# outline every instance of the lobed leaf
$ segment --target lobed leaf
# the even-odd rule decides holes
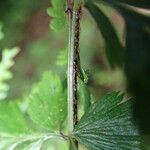
[[[150,114],[150,108],[149,110],[150,102],[150,97],[148,93],[150,92],[149,83],[150,85],[149,75],[150,77],[150,50],[149,52],[150,46],[149,38],[150,36],[150,18],[149,13],[145,13],[150,11],[145,9],[141,9],[137,8],[138,7],[149,8],[150,8],[150,1],[148,0],[97,0],[93,1],[89,0],[91,3],[96,2],[104,2],[112,6],[116,9],[121,13],[125,20],[126,28],[126,34],[125,57],[125,71],[128,82],[128,90],[132,93],[134,97],[133,112],[134,118],[135,120],[139,125],[141,132],[145,134],[149,134],[150,132],[150,117],[144,114]],[[132,6],[138,6],[136,7],[129,7]],[[129,5],[125,5],[125,4],[129,4]]]
[[[140,143],[139,134],[137,129],[133,123],[132,121],[131,112],[131,103],[130,101],[122,102],[123,98],[123,95],[119,95],[119,93],[117,92],[113,92],[108,94],[103,97],[98,101],[92,105],[88,112],[86,112],[84,116],[81,119],[75,129],[73,133],[76,139],[80,141],[81,143],[85,145],[91,150],[98,150],[103,149],[112,150],[116,149],[119,150],[126,149],[130,149],[139,150],[140,148]]]
[[[2,59],[0,63],[0,100],[4,100],[7,96],[7,92],[9,89],[9,87],[5,81],[10,80],[12,78],[12,74],[9,70],[11,66],[12,67],[14,63],[13,59],[17,54],[19,52],[18,48],[14,48],[12,49],[4,49],[2,52]]]
[[[57,32],[64,29],[66,26],[65,10],[64,7],[65,9],[65,0],[51,0],[51,2],[53,7],[48,8],[47,12],[49,16],[53,17],[53,18],[50,23],[50,25],[51,29],[52,29]]]
[[[58,56],[57,55],[56,65],[58,66],[62,66],[67,65],[68,51],[66,47],[65,49],[61,50]]]
[[[0,103],[0,138],[3,135],[7,134],[11,135],[15,134],[13,135],[18,135],[28,133],[30,132],[28,128],[27,124],[23,115],[18,106],[16,102],[9,102],[3,101],[1,102]]]
[[[54,73],[50,71],[45,73],[44,74],[42,80],[37,84],[31,93],[29,100],[29,107],[28,112],[32,120],[37,124],[49,130],[55,130],[55,129],[59,130],[61,127],[62,123],[63,123],[66,116],[67,105],[66,102],[66,93],[63,89],[63,86],[59,77]]]
[[[126,43],[125,64],[125,71],[128,83],[128,88],[129,90],[133,95],[135,99],[134,104],[134,112],[133,110],[135,122],[136,121],[137,121],[140,127],[142,133],[146,134],[150,134],[150,117],[145,114],[150,114],[150,108],[149,110],[150,102],[150,94],[149,96],[150,88],[149,89],[150,81],[149,79],[150,75],[150,58],[149,60],[150,54],[150,41],[149,43],[150,35],[150,16],[143,15],[134,11],[121,7],[120,10],[125,19],[126,25]]]

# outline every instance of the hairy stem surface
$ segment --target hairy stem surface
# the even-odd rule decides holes
[[[73,4],[74,6],[73,0],[68,0],[68,12],[69,30],[69,37],[68,56],[68,75],[67,73],[68,85],[68,134],[71,135],[74,128],[77,125],[78,121],[78,95],[77,91],[78,87],[78,72],[79,54],[79,46],[80,28],[80,22],[81,10],[81,6],[79,7],[74,7]],[[78,148],[78,142],[76,141],[74,141],[77,148]]]

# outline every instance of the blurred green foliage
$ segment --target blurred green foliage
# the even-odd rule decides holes
[[[9,70],[14,64],[13,58],[15,57],[19,50],[18,48],[15,48],[11,49],[4,49],[2,52],[2,59],[0,63],[0,100],[2,100],[6,98],[7,96],[7,92],[9,88],[8,83],[7,85],[6,81],[11,79],[13,75],[12,74],[10,70]]]
[[[22,49],[15,59],[16,64],[11,70],[14,75],[13,79],[9,82],[10,88],[8,100],[23,99],[27,99],[26,95],[28,95],[34,83],[37,82],[45,70],[51,70],[57,73],[64,82],[62,86],[66,84],[65,78],[66,76],[67,51],[66,49],[67,45],[66,43],[67,37],[65,25],[65,9],[64,5],[59,5],[58,9],[53,8],[50,6],[56,6],[56,4],[61,4],[57,1],[53,0],[49,7],[49,1],[25,0],[18,1],[16,0],[5,0],[2,5],[0,5],[0,28],[0,44],[1,54],[3,48],[18,46]],[[97,11],[96,13],[92,6],[88,7],[93,16],[98,13],[102,17],[104,25],[96,16],[93,20],[87,9],[83,14],[81,24],[80,54],[81,60],[81,65],[89,77],[88,86],[93,95],[92,96],[81,81],[79,91],[79,99],[89,100],[80,102],[88,105],[84,108],[79,108],[79,115],[81,116],[84,111],[88,111],[90,105],[90,101],[94,101],[106,92],[112,90],[120,90],[125,91],[125,80],[123,75],[119,68],[112,70],[110,66],[122,66],[122,53],[118,50],[122,50],[125,42],[125,34],[124,21],[120,15],[113,8],[102,3],[94,5]],[[146,39],[145,36],[148,37],[149,33],[149,22],[143,29],[139,16],[131,16],[124,11],[121,11],[124,17],[130,16],[128,21],[126,19],[127,27],[127,36],[130,37],[133,41],[127,41],[128,44],[128,54],[132,53],[134,57],[131,58],[126,60],[126,72],[130,84],[129,88],[134,94],[141,93],[134,88],[137,84],[141,84],[143,77],[141,74],[142,70],[138,74],[136,68],[132,67],[133,64],[138,68],[138,64],[142,67],[144,66],[146,74],[149,67],[148,55],[144,55],[146,58],[142,57],[140,52],[138,56],[139,60],[133,58],[137,58],[137,54],[135,54],[140,47],[137,46],[135,52],[129,50],[134,49],[130,45],[134,44],[134,39],[130,31],[132,30],[135,34],[142,33],[140,38]],[[28,115],[26,108],[24,111],[27,121],[32,120],[37,124],[41,124],[45,129],[52,125],[52,128],[58,128],[59,123],[52,124],[50,125],[39,121],[48,119],[49,107],[42,112],[33,110],[41,106],[34,102],[35,97],[41,102],[41,97],[46,97],[47,103],[52,95],[43,95],[39,91],[45,88],[49,90],[51,89],[44,83],[51,83],[45,78],[43,82],[41,81],[38,86],[31,95],[33,98],[31,98],[29,114]],[[55,143],[59,141],[52,140],[52,145],[51,149],[60,149],[59,145]],[[137,73],[138,83],[134,84],[136,82],[130,82],[133,79],[132,74],[136,72]],[[11,115],[16,118],[17,118],[16,114],[20,111],[16,105],[15,105],[13,113]],[[139,97],[146,95],[145,99],[150,96],[144,92],[148,93],[147,89],[143,89],[143,94],[140,94]],[[143,84],[149,85],[149,71]],[[138,19],[139,26],[137,28],[137,24],[132,24],[132,19]],[[35,144],[37,144],[25,137],[28,143],[29,142],[31,147]],[[10,105],[6,106],[1,105],[2,108],[0,112],[7,108],[5,107],[11,107],[11,102]],[[53,30],[61,32],[56,32],[49,29],[49,20],[52,20],[50,25]],[[141,5],[146,8],[149,3],[147,1],[147,5],[138,3],[137,6]],[[60,110],[53,109],[52,111],[58,115]],[[44,147],[51,146],[51,142],[46,142]],[[144,58],[148,63],[139,64]],[[66,148],[66,143],[62,142],[62,147]],[[24,119],[22,123],[18,123],[24,128]],[[148,45],[145,53],[149,54]],[[107,30],[103,30],[105,25],[108,27]],[[118,0],[112,0],[112,6],[114,3]],[[35,116],[36,113],[40,115],[36,119]],[[117,44],[113,40],[117,37]],[[24,101],[27,106],[29,101]],[[64,115],[60,120],[62,121],[65,117]],[[98,27],[102,28],[100,33]],[[19,121],[23,120],[21,115]],[[12,125],[10,131],[14,130]],[[95,18],[97,24],[93,22]],[[4,145],[8,142],[4,140]],[[55,82],[54,76],[52,82]],[[5,118],[0,118],[1,120],[5,120]],[[17,141],[18,139],[13,139],[13,141]],[[138,42],[138,34],[137,36],[137,44]],[[115,49],[115,53],[111,51]],[[58,81],[56,85],[60,85]],[[6,118],[10,115],[6,114]],[[35,126],[33,124],[31,122],[31,126]],[[150,43],[147,40],[146,43]],[[107,50],[105,55],[105,49]],[[39,130],[45,130],[37,128]],[[59,12],[57,15],[56,11]],[[150,20],[146,18],[145,20]],[[144,45],[144,40],[142,45]]]
[[[24,94],[29,92],[32,84],[39,79],[45,69],[46,70],[51,69],[56,71],[64,78],[66,66],[62,67],[61,66],[58,70],[55,66],[55,62],[58,66],[59,62],[55,61],[62,49],[66,47],[66,34],[63,30],[60,35],[60,33],[55,33],[49,29],[48,25],[49,23],[49,18],[46,11],[49,5],[49,1],[36,1],[36,6],[34,1],[25,0],[21,1],[13,1],[7,0],[3,5],[3,7],[8,7],[7,11],[3,9],[0,10],[1,12],[0,19],[3,23],[3,30],[5,37],[0,43],[1,48],[5,47],[18,46],[21,48],[21,52],[17,57],[15,66],[12,71],[14,72],[14,78],[10,82],[10,91],[8,99],[13,98],[17,98]],[[91,70],[91,74],[93,74],[107,70],[109,67],[103,53],[104,47],[104,41],[100,38],[101,34],[92,34],[97,33],[97,29],[96,24],[94,26],[92,19],[87,12],[82,15],[81,30],[82,30],[81,35],[81,60],[82,58],[81,64],[86,71]],[[94,81],[90,82],[92,90],[94,88],[93,83],[96,87],[98,86],[98,89],[94,91],[96,98],[99,94],[99,91],[109,91],[109,87],[107,90],[104,85],[95,85]],[[104,6],[103,7],[108,16],[113,17],[111,14],[114,12],[113,16],[118,16],[114,10],[107,11],[111,8]],[[122,29],[118,30],[118,35],[120,34],[121,30]],[[43,31],[45,33],[39,33]],[[93,40],[95,44],[93,46]],[[94,78],[90,80],[96,80]],[[122,82],[121,80],[117,83]],[[40,22],[43,21],[43,24]],[[57,43],[55,42],[57,39]],[[66,60],[66,58],[63,59]]]

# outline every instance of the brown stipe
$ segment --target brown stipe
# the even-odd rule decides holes
[[[80,32],[80,25],[81,11],[81,7],[77,10],[78,11],[74,13],[76,13],[75,24],[75,37],[74,41],[75,39],[74,46],[74,102],[73,100],[74,104],[73,102],[74,116],[73,115],[74,122],[74,128],[77,125],[78,121],[78,91],[77,93],[78,88],[77,90],[78,84],[78,71],[79,55],[79,48]]]

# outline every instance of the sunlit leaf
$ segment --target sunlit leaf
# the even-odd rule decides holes
[[[0,102],[0,136],[4,134],[4,135],[7,134],[11,134],[9,135],[16,134],[22,134],[30,132],[28,129],[27,124],[24,117],[17,104],[15,103],[17,102],[9,102],[4,101]]]
[[[8,84],[4,82],[6,82],[6,81],[11,79],[12,78],[12,74],[9,69],[11,68],[9,67],[12,67],[14,63],[13,59],[19,51],[19,49],[18,48],[14,48],[12,49],[4,49],[2,52],[2,59],[0,63],[0,100],[2,100],[6,98],[7,96],[7,92],[9,88]]]
[[[59,130],[61,127],[62,123],[63,123],[66,116],[67,105],[66,102],[66,93],[63,89],[63,86],[59,77],[54,73],[50,71],[45,73],[44,74],[42,80],[37,84],[31,93],[29,100],[29,109],[28,111],[31,118],[34,122],[38,124],[38,125],[50,130],[55,129]]]
[[[0,142],[1,142],[0,146],[0,150],[45,150],[43,149],[45,142],[49,141],[49,142],[53,140],[53,139],[57,139],[57,141],[63,140],[60,136],[52,133],[48,133],[50,134],[37,134],[27,135],[23,135],[19,137],[6,137],[8,136],[2,137],[0,138]]]
[[[130,100],[125,102],[122,102],[123,98],[123,95],[119,95],[118,92],[112,92],[103,97],[98,101],[92,105],[88,112],[83,116],[76,127],[74,131],[74,135],[76,139],[78,139],[81,143],[85,145],[91,150],[98,150],[103,149],[112,150],[116,149],[119,150],[126,149],[130,149],[139,150],[140,148],[140,143],[139,134],[137,129],[133,123],[132,121],[131,112],[131,104]]]

